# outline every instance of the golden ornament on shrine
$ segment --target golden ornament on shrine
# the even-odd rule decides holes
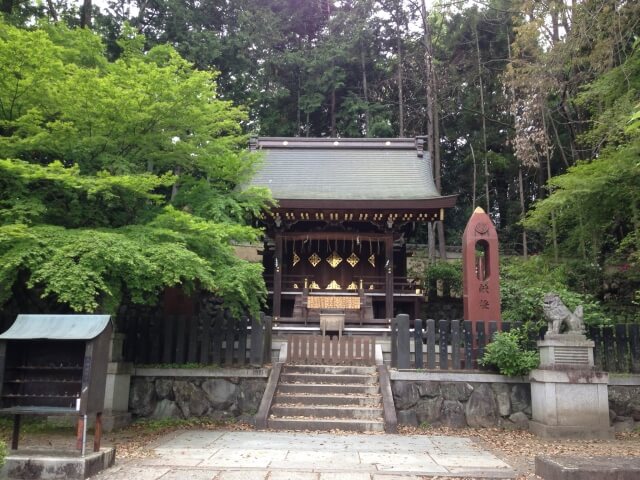
[[[352,252],[350,256],[346,259],[347,263],[352,267],[355,267],[359,261],[359,260],[358,256],[354,253]]]
[[[355,282],[351,282],[347,287],[347,290],[350,291],[354,291],[358,289],[357,284]]]
[[[327,285],[326,289],[329,290],[341,290],[341,286],[334,280],[333,280]]]
[[[314,281],[312,281],[309,285],[309,289],[312,290],[319,290],[320,288],[320,286]]]
[[[292,258],[292,266],[294,266],[298,263],[300,262],[300,258],[296,252],[294,250]]]
[[[373,254],[368,258],[368,262],[374,267],[375,267],[375,254]]]
[[[332,268],[336,268],[343,260],[337,253],[336,251],[333,251],[329,257],[328,256],[326,260]]]
[[[311,266],[315,267],[321,262],[321,258],[314,252],[308,259],[308,261],[313,265]]]

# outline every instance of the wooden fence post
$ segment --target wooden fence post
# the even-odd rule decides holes
[[[265,318],[264,313],[261,312],[258,318],[252,318],[251,327],[251,337],[250,362],[251,366],[256,367],[262,366],[264,358],[264,344],[265,346],[264,332]]]
[[[406,369],[410,368],[410,329],[409,316],[406,314],[400,314],[396,316],[397,330],[398,330],[397,337],[397,364],[398,362],[397,368],[402,369]]]
[[[440,319],[439,322],[439,366],[441,370],[448,370],[448,346],[449,334],[448,336],[449,320]]]
[[[429,318],[426,322],[427,348],[427,369],[435,369],[435,320]]]
[[[398,362],[398,347],[397,343],[398,341],[397,322],[396,318],[392,318],[391,321],[391,368],[397,368]]]
[[[416,369],[421,369],[424,367],[423,354],[423,344],[422,319],[414,319],[414,364]]]
[[[451,368],[455,370],[460,370],[460,320],[451,320],[451,358],[452,364]]]
[[[262,347],[263,349],[263,364],[271,363],[272,349],[272,316],[264,316],[264,339]]]

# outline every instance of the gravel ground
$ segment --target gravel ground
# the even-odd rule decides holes
[[[553,441],[536,437],[526,431],[493,428],[478,429],[419,428],[400,427],[400,433],[410,435],[440,435],[469,437],[513,467],[518,473],[518,480],[531,480],[541,478],[534,474],[534,460],[536,455],[567,455],[587,457],[600,456],[625,456],[640,457],[640,432],[619,433],[614,440],[591,440],[579,441],[571,440]],[[118,461],[134,458],[140,458],[153,455],[151,448],[160,437],[174,430],[195,429],[208,429],[238,431],[252,430],[251,426],[244,424],[223,424],[202,420],[170,425],[160,422],[145,424],[135,424],[125,429],[103,434],[103,445],[116,446]],[[21,435],[20,448],[34,447],[48,449],[65,449],[74,448],[74,429],[47,429],[34,425],[26,425]],[[0,425],[0,438],[10,442],[10,429],[8,424]],[[88,446],[92,446],[93,438],[89,435]]]

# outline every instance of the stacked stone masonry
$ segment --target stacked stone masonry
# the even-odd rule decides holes
[[[134,377],[131,384],[129,404],[130,412],[136,417],[144,417],[156,419],[175,418],[208,417],[221,420],[236,419],[251,421],[252,417],[257,411],[266,386],[266,378],[245,378],[237,377],[215,378],[191,377]]]
[[[474,427],[507,427],[526,428],[531,415],[531,402],[529,385],[525,383],[487,383],[412,381],[393,381],[392,386],[399,425],[419,425],[444,426],[453,428]]]
[[[497,427],[526,429],[531,415],[531,403],[530,386],[528,382],[485,382],[402,380],[391,380],[393,394],[399,425],[420,425],[445,426],[454,428],[475,427]],[[134,416],[158,419],[171,418],[209,417],[216,419],[236,419],[251,422],[258,409],[268,378],[244,377],[203,377],[183,376],[136,376],[132,378],[129,402],[129,410]],[[609,385],[610,421],[616,431],[629,431],[640,427],[640,385]]]

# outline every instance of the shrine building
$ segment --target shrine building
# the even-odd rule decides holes
[[[407,275],[407,243],[419,223],[443,220],[447,209],[455,206],[456,196],[441,196],[434,183],[432,164],[423,139],[403,138],[397,139],[287,138],[262,137],[251,139],[251,150],[264,153],[262,163],[251,184],[269,188],[278,204],[262,219],[266,232],[262,258],[269,295],[268,307],[275,323],[318,323],[320,312],[340,310],[345,314],[347,323],[358,325],[380,324],[403,312],[415,319],[424,300],[420,285]]]

